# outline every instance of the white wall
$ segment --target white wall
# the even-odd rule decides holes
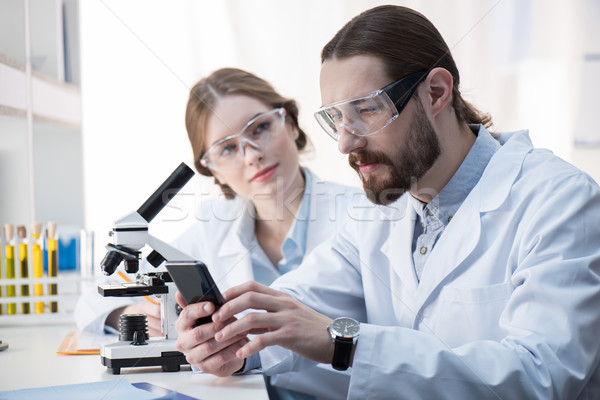
[[[201,77],[220,67],[233,66],[250,70],[272,82],[282,94],[296,98],[300,104],[301,122],[316,148],[304,161],[323,178],[358,185],[358,180],[336,148],[336,144],[322,132],[311,115],[320,103],[318,83],[320,49],[346,21],[363,10],[384,2],[361,0],[229,0],[207,1],[161,0],[87,0],[81,2],[81,34],[86,220],[87,228],[97,232],[97,244],[103,245],[113,220],[138,207],[182,160],[192,166],[192,158],[184,126],[184,112],[189,88]],[[568,160],[572,159],[574,124],[580,100],[580,69],[586,46],[585,13],[596,0],[554,1],[532,0],[422,0],[392,2],[409,6],[422,12],[436,24],[452,50],[462,75],[462,88],[464,95],[483,110],[491,112],[497,130],[530,128],[535,145],[549,148]],[[194,196],[184,196],[177,204],[182,210],[168,209],[151,224],[151,232],[167,240],[173,238],[193,217]],[[589,162],[584,167],[600,181],[599,151],[587,148]],[[211,180],[199,177],[185,192],[214,190]]]

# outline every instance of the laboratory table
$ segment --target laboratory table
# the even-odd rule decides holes
[[[125,378],[131,383],[147,382],[200,399],[224,399],[269,400],[262,375],[258,374],[220,378],[207,374],[192,372],[189,366],[182,366],[180,372],[162,372],[160,367],[123,368],[120,375],[111,375],[101,363],[99,355],[57,355],[56,351],[65,336],[71,331],[76,329],[72,321],[45,321],[39,324],[6,323],[8,316],[0,317],[0,340],[9,345],[8,349],[0,352],[0,391],[49,386],[95,382]]]

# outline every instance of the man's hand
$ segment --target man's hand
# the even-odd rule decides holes
[[[278,345],[293,351],[309,359],[323,363],[328,363],[332,362],[334,346],[327,329],[332,320],[308,307],[288,294],[268,287],[253,281],[250,281],[227,290],[224,294],[226,302],[213,316],[213,321],[217,322],[215,339],[220,343],[229,343],[239,337],[248,334],[258,334],[250,341],[239,348],[236,354],[239,359],[243,359],[269,346]],[[247,309],[264,310],[268,312],[251,312],[238,320],[231,321],[233,316]],[[222,327],[222,321],[228,321]]]
[[[186,306],[181,294],[177,291],[176,300],[183,309],[178,318],[175,325],[178,335],[175,345],[178,351],[182,352],[189,363],[199,368],[204,372],[213,374],[217,376],[229,376],[243,367],[244,359],[236,358],[236,352],[249,341],[245,334],[235,335],[228,340],[217,342],[214,337],[215,333],[227,325],[236,321],[235,317],[230,317],[219,323],[212,322],[196,326],[196,321],[200,318],[211,315],[215,309],[214,304],[210,302],[195,303]]]

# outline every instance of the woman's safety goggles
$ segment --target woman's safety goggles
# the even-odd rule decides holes
[[[200,163],[203,167],[215,170],[230,170],[237,169],[243,166],[243,160],[245,153],[245,146],[248,145],[255,149],[259,149],[282,131],[285,124],[286,110],[282,107],[261,114],[252,119],[237,133],[223,138],[211,145],[201,158]]]
[[[321,107],[314,115],[320,125],[330,137],[337,141],[342,130],[358,136],[367,136],[377,133],[388,125],[399,116],[416,90],[419,83],[427,76],[427,72],[417,72],[400,79],[381,89],[373,92],[366,96],[349,100],[345,100]]]

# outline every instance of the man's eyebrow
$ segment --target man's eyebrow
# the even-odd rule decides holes
[[[351,100],[349,103],[353,105],[360,104],[366,102],[368,99],[364,97],[360,98],[354,100]]]

